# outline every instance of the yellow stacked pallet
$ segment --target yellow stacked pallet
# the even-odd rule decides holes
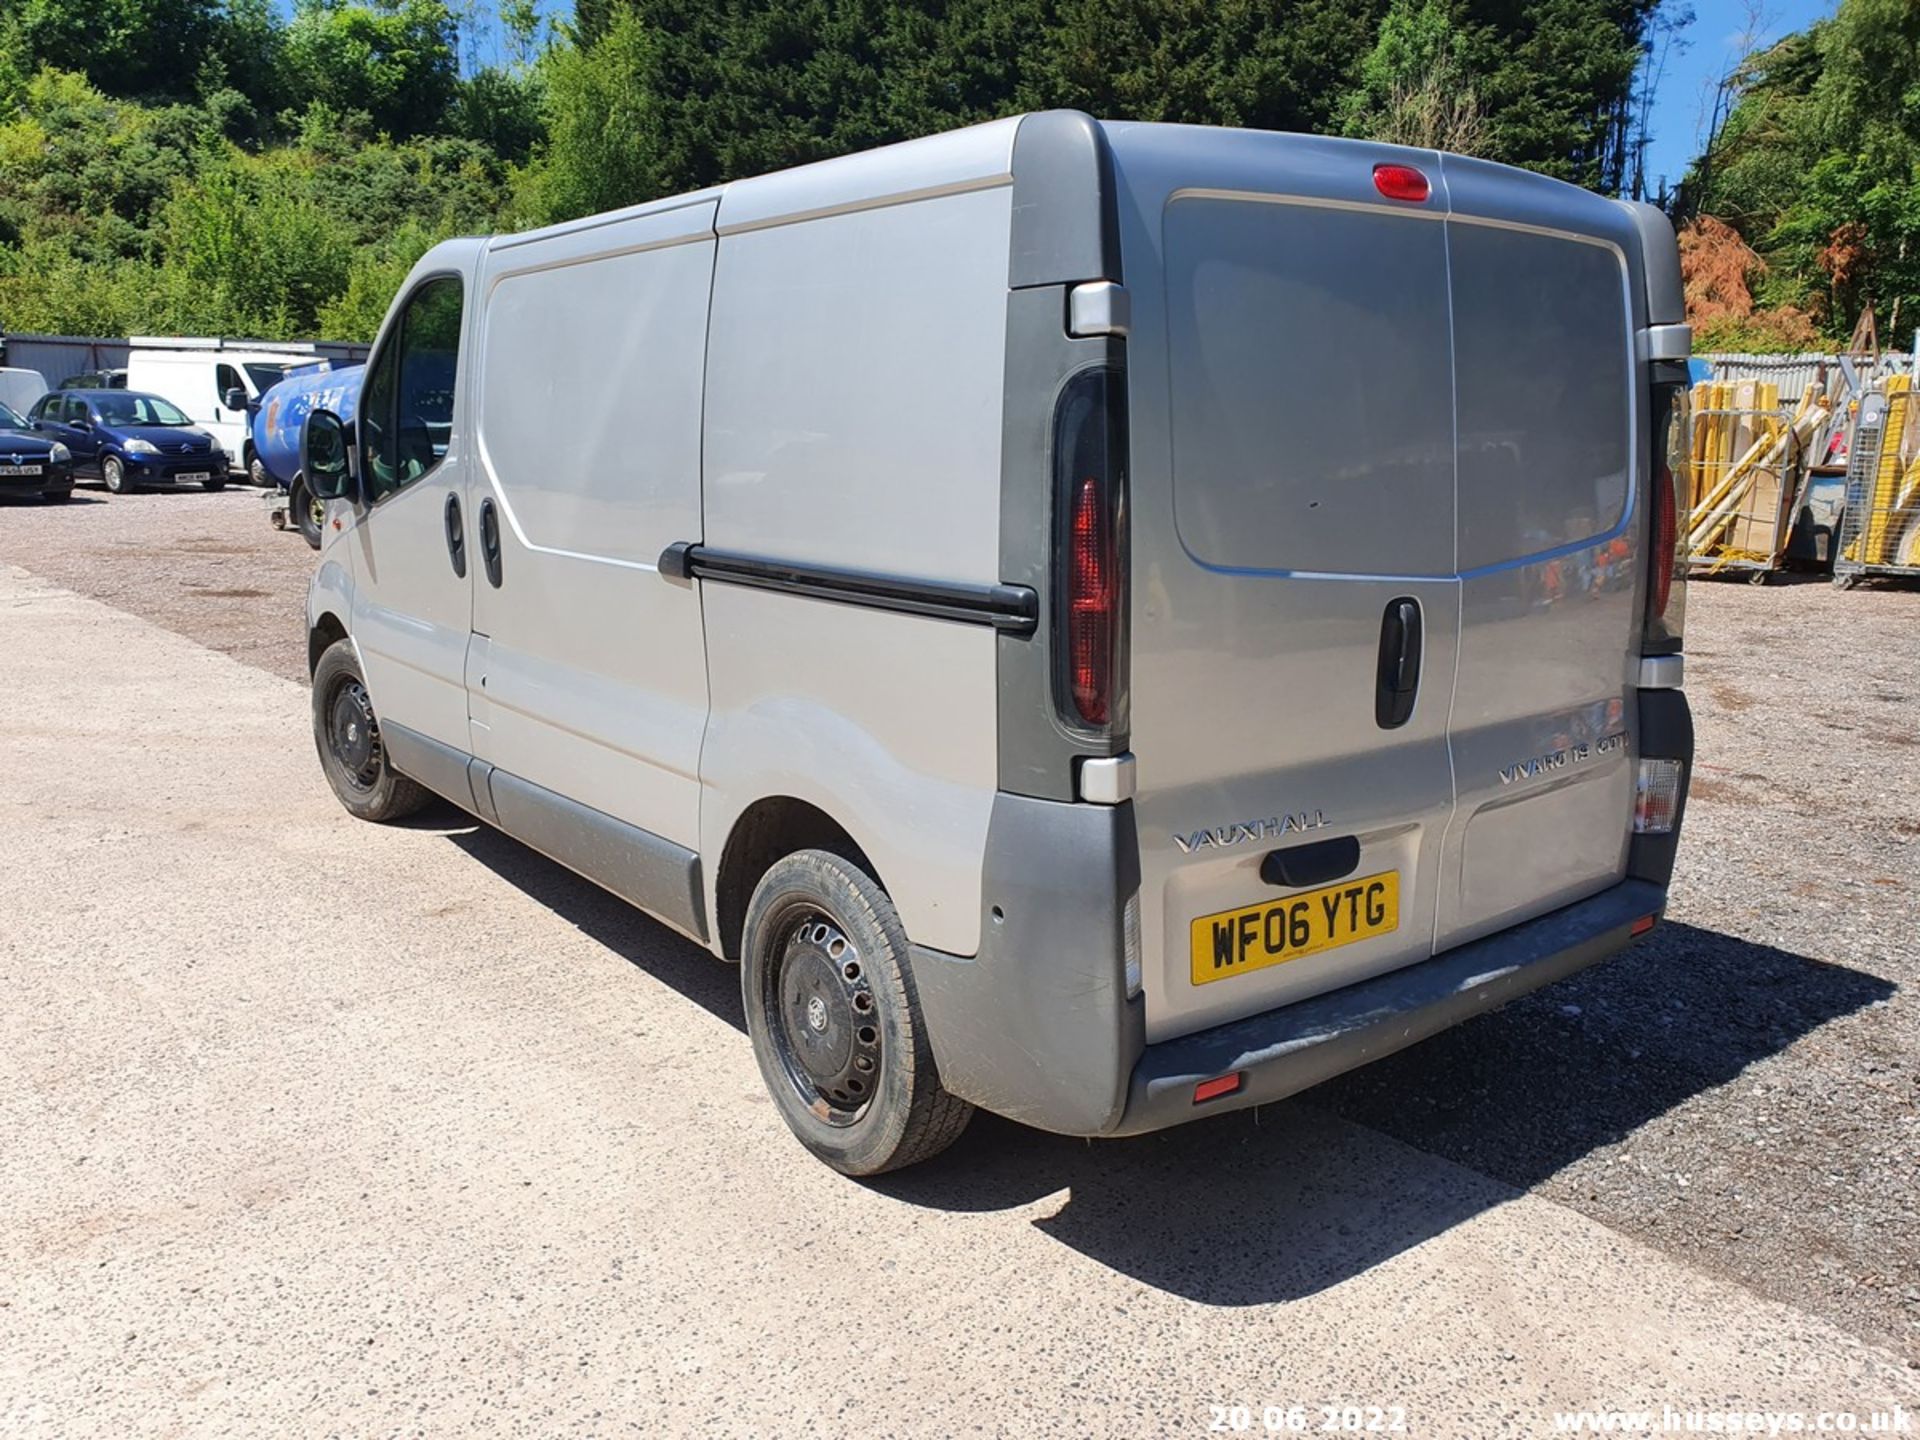
[[[1777,383],[1748,381],[1735,384],[1705,382],[1695,387],[1694,473],[1690,484],[1689,554],[1695,565],[1710,571],[1729,566],[1762,571],[1779,566],[1786,547],[1791,507],[1810,443],[1830,417],[1826,399],[1817,386],[1809,383],[1791,420],[1782,413]]]

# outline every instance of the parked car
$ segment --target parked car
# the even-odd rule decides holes
[[[72,389],[125,389],[128,384],[128,371],[124,368],[109,368],[82,372],[63,379],[58,388],[65,390]]]
[[[336,369],[314,368],[292,374],[265,392],[256,405],[250,421],[252,462],[256,484],[277,486],[284,496],[284,504],[275,508],[275,525],[292,524],[315,550],[320,547],[324,507],[310,495],[299,470],[301,437],[306,417],[315,407],[326,409],[351,424],[365,366],[357,364]]]
[[[235,470],[251,473],[253,457],[248,414],[261,395],[296,369],[328,362],[301,349],[230,349],[218,340],[161,340],[135,336],[127,370],[129,387],[166,397],[217,440]]]
[[[1683,579],[1671,459],[1685,454],[1687,332],[1674,232],[1661,212],[1493,163],[1357,141],[1174,125],[1106,124],[1062,111],[1010,119],[534,232],[437,245],[402,286],[370,358],[353,431],[324,409],[307,418],[301,469],[329,510],[309,604],[314,734],[324,775],[351,814],[392,821],[439,793],[739,964],[747,1031],[778,1113],[812,1153],[856,1175],[913,1163],[951,1143],[976,1105],[1066,1135],[1129,1135],[1280,1098],[1574,972],[1650,931],[1665,908],[1693,747],[1680,661]]]
[[[17,413],[23,413],[48,390],[45,378],[38,370],[24,367],[0,367],[0,402]]]
[[[36,432],[31,422],[6,404],[0,402],[0,494],[36,493],[48,501],[65,501],[71,499],[73,483],[72,453],[66,445],[48,436]]]
[[[126,390],[55,391],[36,403],[29,415],[34,429],[64,443],[72,451],[75,473],[99,478],[110,492],[117,494],[144,488],[194,483],[215,492],[227,485],[227,457],[210,435],[192,425],[185,414],[161,396]]]

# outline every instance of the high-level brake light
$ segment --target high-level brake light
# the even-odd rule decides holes
[[[1401,164],[1382,163],[1374,166],[1373,175],[1375,185],[1380,194],[1388,199],[1417,203],[1427,201],[1431,192],[1427,177],[1417,168]]]

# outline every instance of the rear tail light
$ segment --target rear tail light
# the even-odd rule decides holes
[[[1675,829],[1681,793],[1682,763],[1677,760],[1642,758],[1637,765],[1633,830],[1639,834],[1669,834]]]
[[[1690,399],[1685,384],[1670,384],[1655,388],[1655,446],[1648,559],[1649,583],[1643,642],[1643,653],[1672,653],[1680,648],[1684,622],[1687,552],[1687,524],[1692,486],[1684,482],[1691,472]]]
[[[1123,376],[1116,370],[1095,368],[1073,378],[1063,393],[1057,410],[1055,443],[1057,550],[1056,649],[1060,712],[1070,728],[1104,737],[1121,733],[1125,726],[1125,695],[1121,674],[1125,637],[1125,428]]]

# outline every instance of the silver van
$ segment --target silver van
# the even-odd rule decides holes
[[[1039,112],[524,234],[443,243],[420,261],[379,334],[351,428],[326,411],[307,422],[302,469],[330,509],[309,608],[315,737],[327,779],[354,815],[390,821],[440,794],[740,966],[747,1025],[768,1089],[804,1146],[853,1175],[912,1164],[951,1143],[976,1106],[1072,1136],[1123,1136],[1278,1099],[1568,974],[1628,945],[1663,913],[1693,748],[1680,656],[1683,595],[1670,453],[1685,454],[1686,331],[1674,235],[1661,214],[1491,163],[1343,140],[1087,119]]]

